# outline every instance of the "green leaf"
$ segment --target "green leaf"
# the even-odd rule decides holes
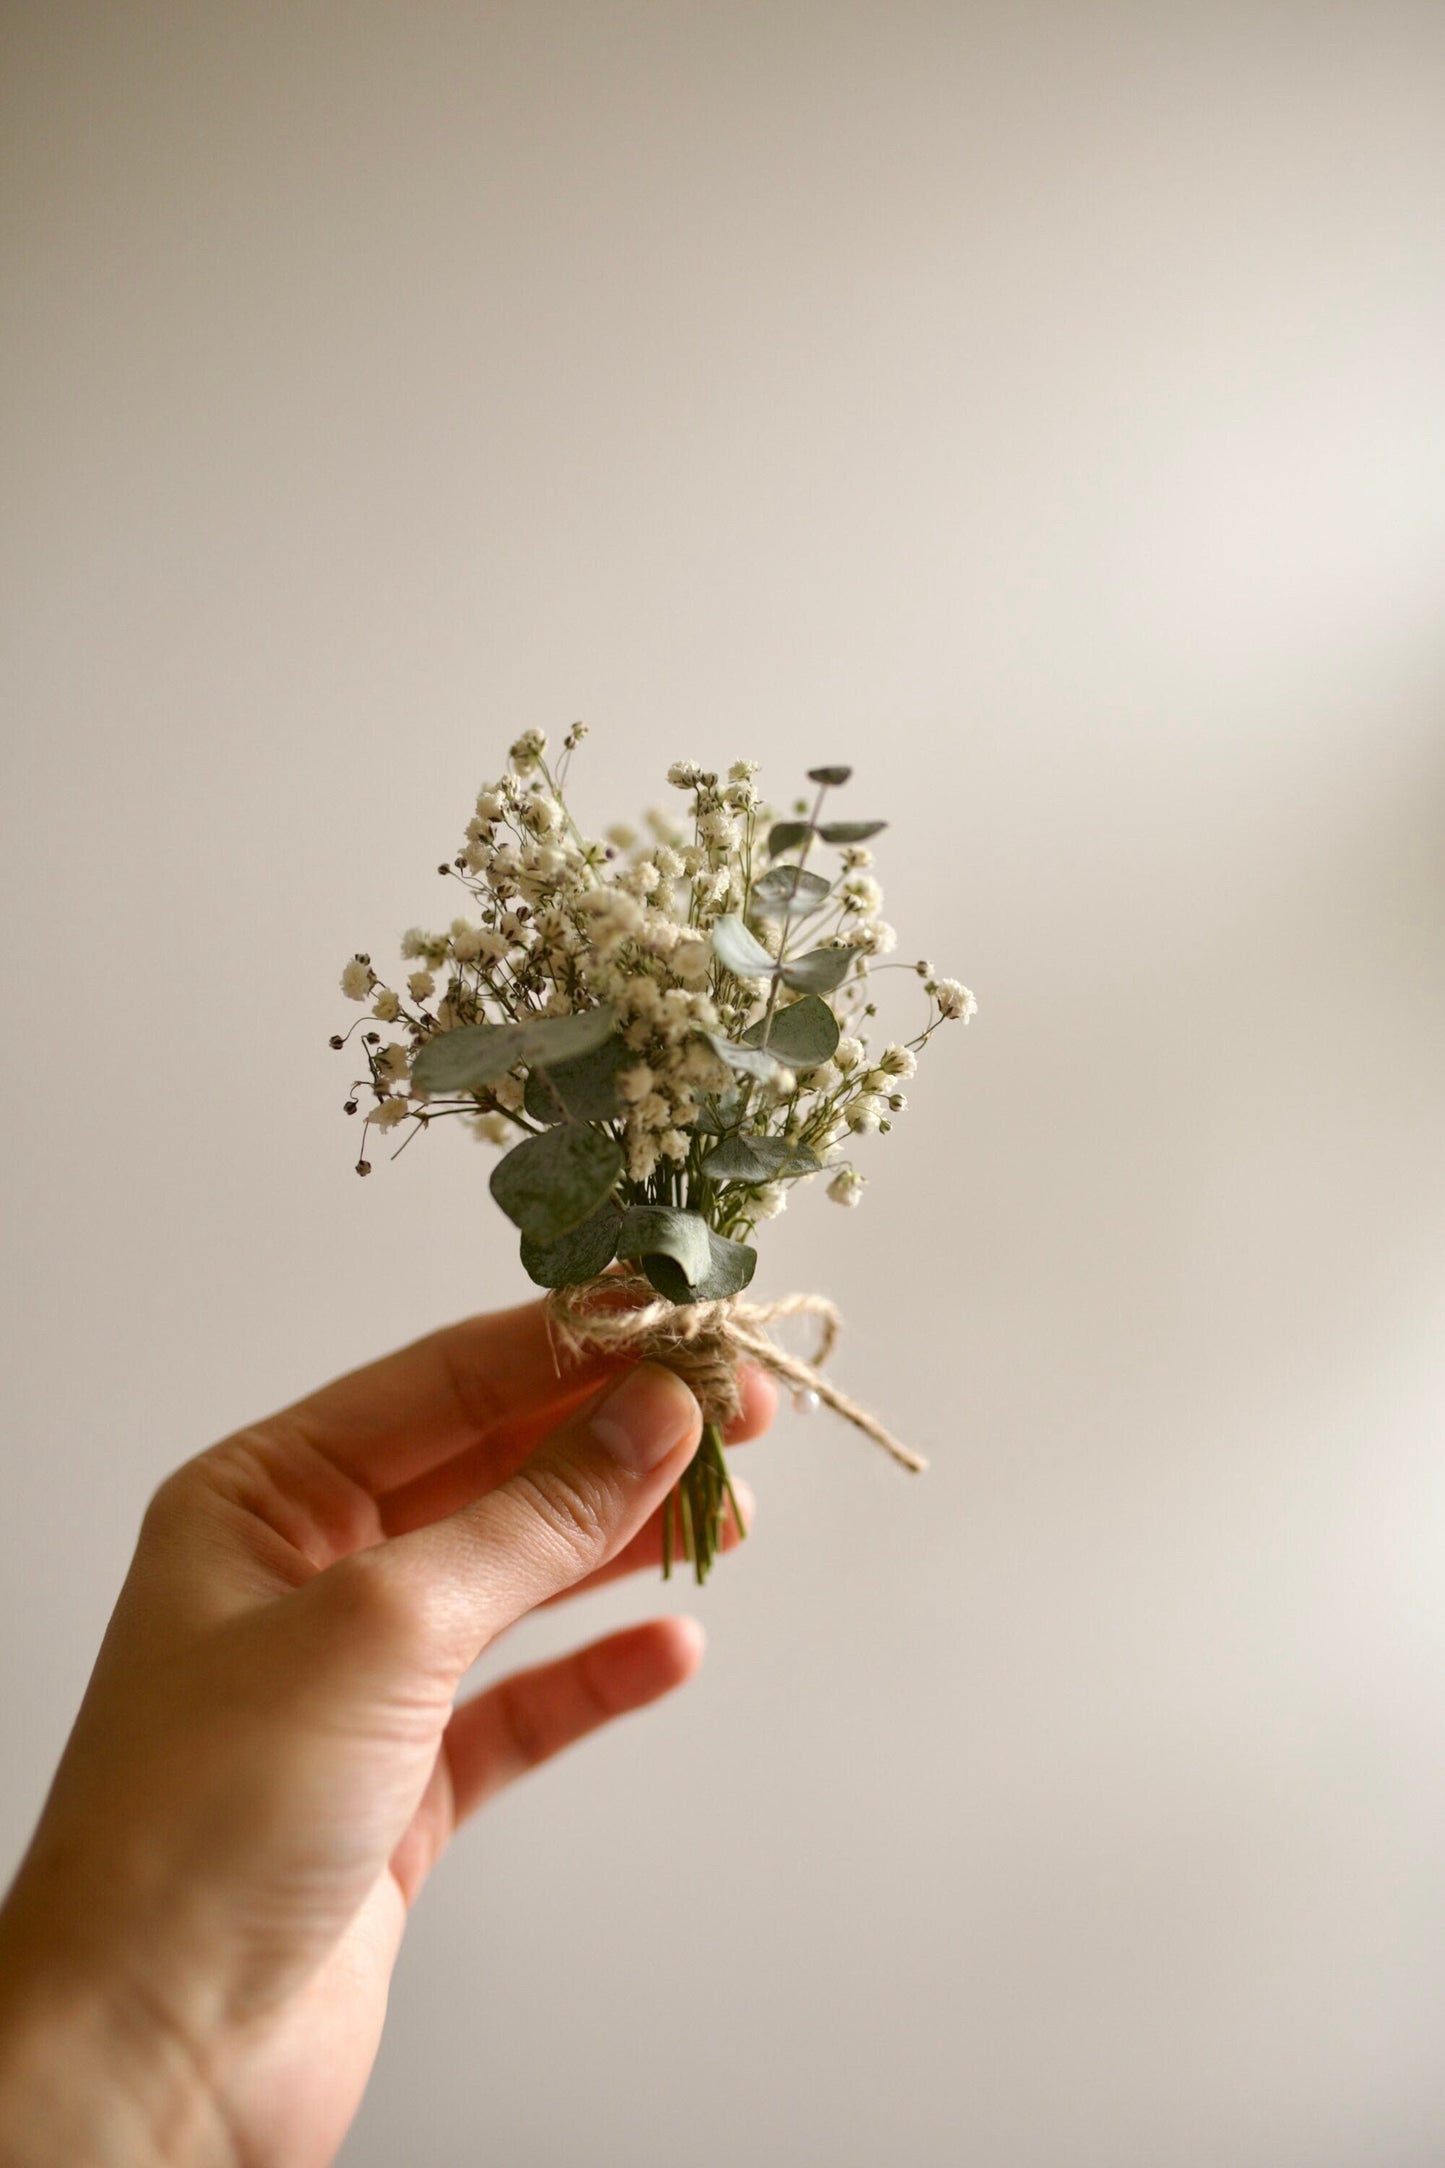
[[[523,1233],[539,1243],[551,1242],[580,1224],[603,1203],[623,1170],[624,1158],[621,1148],[602,1132],[571,1120],[523,1141],[496,1164],[489,1182],[494,1200]]]
[[[774,867],[754,884],[751,900],[752,908],[761,916],[775,918],[787,915],[799,904],[806,912],[814,909],[830,895],[832,884],[826,879],[799,866],[790,864]]]
[[[609,1197],[600,1208],[573,1228],[547,1243],[523,1234],[520,1247],[521,1263],[535,1284],[550,1288],[580,1284],[602,1273],[614,1258],[623,1215],[617,1204]]]
[[[754,1047],[733,1042],[718,1034],[707,1032],[703,1034],[719,1057],[736,1073],[748,1075],[761,1080],[767,1080],[774,1064],[771,1056]]]
[[[610,1005],[604,1003],[585,1010],[561,1016],[529,1019],[519,1025],[522,1058],[531,1066],[545,1067],[578,1059],[593,1052],[607,1041],[614,1029],[616,1015]]]
[[[840,985],[853,964],[858,951],[845,947],[822,947],[791,960],[782,968],[781,976],[784,984],[793,989],[818,994],[830,992]]]
[[[705,1277],[710,1261],[709,1228],[699,1214],[665,1206],[633,1206],[625,1213],[616,1251],[621,1258],[637,1259],[660,1255],[670,1258],[690,1284]]]
[[[412,1067],[413,1081],[429,1092],[451,1093],[481,1089],[507,1075],[520,1060],[537,1067],[582,1056],[606,1040],[612,1033],[615,1017],[610,1005],[602,1004],[588,1010],[556,1018],[534,1018],[518,1024],[475,1024],[437,1033],[419,1049]]]
[[[712,929],[712,947],[725,968],[742,978],[771,978],[777,974],[778,966],[737,914],[726,914],[717,919]]]
[[[836,1048],[840,1035],[838,1022],[828,1005],[810,992],[797,1002],[776,1011],[770,1021],[765,1043],[763,1037],[764,1019],[760,1019],[744,1033],[747,1044],[764,1045],[773,1058],[790,1066],[811,1067],[829,1059]]]
[[[606,1120],[621,1112],[625,1104],[615,1082],[619,1071],[638,1058],[622,1039],[614,1035],[592,1050],[570,1060],[533,1068],[527,1075],[524,1094],[525,1111],[535,1120],[550,1124],[569,1116],[582,1121]]]
[[[775,1136],[736,1133],[723,1139],[701,1164],[701,1172],[712,1179],[762,1182],[819,1171],[821,1163],[816,1153],[805,1143]]]
[[[520,1026],[482,1024],[457,1027],[434,1035],[419,1048],[412,1066],[413,1081],[428,1092],[452,1093],[479,1089],[504,1077],[522,1056],[523,1034]]]
[[[840,822],[819,826],[817,833],[824,842],[837,845],[862,843],[885,829],[889,823],[873,819],[872,821]]]
[[[852,773],[851,766],[835,765],[814,768],[807,771],[809,779],[821,785],[835,787],[846,784]]]
[[[808,821],[778,822],[770,829],[767,840],[767,849],[769,857],[776,857],[786,852],[798,849],[814,831]]]
[[[677,1303],[722,1299],[749,1284],[756,1264],[756,1252],[747,1245],[735,1243],[715,1233],[699,1215],[665,1207],[633,1207],[626,1213],[618,1245],[618,1256],[640,1258],[649,1281],[666,1298]]]

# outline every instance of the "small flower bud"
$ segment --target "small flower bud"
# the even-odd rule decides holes
[[[345,1042],[342,1036],[333,1034],[330,1038],[328,1043],[331,1049],[336,1050],[341,1050],[344,1046]]]
[[[363,1158],[358,1160],[355,1169],[358,1175],[365,1176],[371,1172],[371,1164]]]

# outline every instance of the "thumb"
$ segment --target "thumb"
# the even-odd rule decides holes
[[[691,1461],[701,1436],[702,1414],[693,1393],[675,1373],[652,1361],[631,1367],[545,1437],[529,1459],[505,1483],[430,1525],[393,1538],[381,1546],[391,1572],[426,1582],[432,1616],[439,1610],[461,1637],[464,1665],[472,1662],[489,1641],[539,1603],[561,1592],[609,1560],[645,1524]]]

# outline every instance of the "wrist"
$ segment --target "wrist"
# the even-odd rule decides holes
[[[23,1895],[16,1891],[0,1912],[0,2156],[9,2168],[48,2168],[58,2161],[84,2161],[88,2168],[235,2168],[235,2157],[209,2076],[181,2026],[172,2021],[128,1968],[111,1966],[81,1943],[26,1919]]]

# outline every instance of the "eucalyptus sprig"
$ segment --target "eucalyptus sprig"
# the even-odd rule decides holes
[[[353,1116],[369,1092],[362,1135],[411,1125],[406,1141],[445,1116],[462,1116],[480,1141],[507,1147],[489,1177],[492,1197],[518,1230],[522,1267],[540,1287],[580,1287],[622,1262],[672,1306],[740,1296],[756,1270],[755,1228],[785,1209],[791,1189],[823,1177],[833,1202],[856,1206],[866,1179],[848,1155],[855,1138],[892,1129],[920,1052],[944,1020],[968,1021],[978,1006],[966,986],[915,964],[928,1009],[916,1033],[871,1051],[873,973],[896,946],[868,846],[886,822],[826,818],[829,797],[851,780],[846,765],[810,769],[814,792],[780,818],[760,799],[754,761],[735,762],[724,779],[687,761],[673,764],[667,778],[689,801],[685,821],[650,811],[646,837],[618,826],[589,841],[565,799],[567,774],[585,727],[567,732],[555,776],[542,732],[526,731],[511,748],[506,774],[480,790],[458,852],[438,870],[465,890],[469,906],[440,934],[413,927],[400,945],[413,970],[393,989],[359,952],[342,969],[341,990],[396,1036],[362,1030],[366,1071],[345,1102]],[[708,1421],[698,1453],[664,1514],[666,1574],[674,1541],[702,1581],[720,1545],[729,1485],[719,1424]],[[356,1171],[371,1171],[364,1142]]]

